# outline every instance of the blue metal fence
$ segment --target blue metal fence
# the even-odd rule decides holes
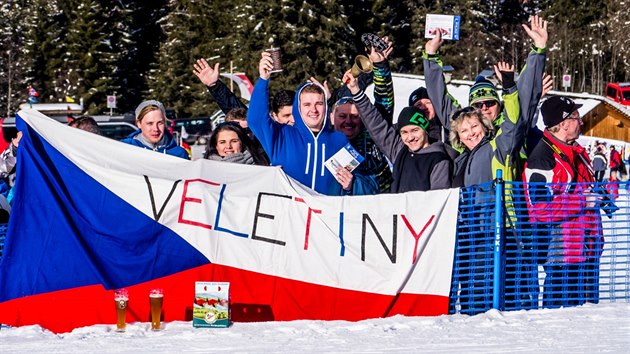
[[[604,202],[590,209],[585,207],[584,212],[596,212],[601,219],[601,230],[578,223],[571,225],[548,222],[531,222],[524,196],[524,184],[519,182],[504,182],[499,178],[493,182],[461,189],[449,313],[475,314],[494,308],[505,310],[515,310],[578,305],[587,302],[630,302],[630,191],[630,184],[618,183],[599,186],[595,189],[600,192]],[[557,261],[567,257],[562,247],[568,245],[571,249],[571,236],[575,236],[580,256],[569,262]],[[0,223],[0,260],[2,256],[8,225]],[[609,192],[619,190],[618,198]],[[594,236],[603,235],[603,240]],[[592,236],[580,237],[586,233]]]
[[[566,217],[533,222],[525,198],[525,187],[548,191],[549,185],[539,184],[525,185],[519,182],[503,182],[499,175],[495,182],[461,189],[450,307],[450,313],[476,314],[494,308],[505,310],[515,310],[579,305],[587,302],[596,303],[600,301],[613,302],[617,301],[630,302],[630,205],[628,185],[620,182],[589,187],[599,194],[597,205],[581,205],[579,213],[571,203],[553,206],[555,211]],[[577,186],[564,186],[569,190]]]
[[[0,260],[2,257],[3,251],[6,238],[7,229],[8,225],[6,224],[0,224]]]

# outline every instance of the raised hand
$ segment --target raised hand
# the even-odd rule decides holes
[[[428,55],[432,55],[437,54],[438,51],[440,47],[443,43],[442,34],[442,32],[440,28],[436,28],[436,36],[428,41],[425,45],[425,51]]]
[[[370,50],[368,54],[369,59],[374,63],[379,63],[387,59],[393,50],[393,43],[389,40],[387,36],[386,36],[382,38],[382,40],[387,43],[387,49],[381,52],[376,51],[375,47],[370,47]]]
[[[218,81],[219,75],[219,63],[215,64],[214,69],[209,65],[206,60],[202,58],[197,60],[193,65],[194,67],[193,73],[197,76],[202,83],[207,86],[212,86]]]
[[[316,79],[315,77],[311,76],[308,81],[321,85],[323,87],[327,98],[330,98],[331,96],[331,92],[327,84],[327,83],[326,79],[323,83],[323,84]]]
[[[513,75],[515,70],[513,65],[509,64],[506,62],[499,62],[495,65],[494,66],[494,70],[497,77],[499,81],[503,83],[504,78],[503,77],[503,73],[512,73],[512,77]]]
[[[259,70],[260,78],[267,80],[270,77],[272,68],[273,68],[273,61],[271,57],[271,54],[265,51],[261,52],[261,59],[259,63]]]
[[[547,93],[553,89],[553,79],[551,75],[544,73],[543,76],[542,86],[543,86],[541,97],[541,98],[545,96]]]
[[[352,74],[350,69],[344,73],[342,80],[347,86],[350,91],[353,95],[358,93],[360,90],[357,78],[355,78]]]
[[[20,139],[21,141],[22,135],[23,135],[21,131],[18,131],[16,136],[17,137],[12,139],[12,144],[17,148],[19,145]]]
[[[539,15],[535,15],[530,18],[530,28],[525,24],[522,25],[528,36],[533,40],[534,44],[537,48],[545,48],[548,38],[548,22],[544,20]]]

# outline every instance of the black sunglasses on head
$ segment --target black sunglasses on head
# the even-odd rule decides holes
[[[476,110],[477,109],[471,106],[469,106],[464,108],[456,111],[451,114],[451,120],[456,120],[460,115],[465,114],[472,112]]]

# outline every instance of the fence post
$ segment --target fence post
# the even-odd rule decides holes
[[[504,223],[503,220],[503,206],[504,184],[502,177],[502,170],[498,169],[496,172],[496,178],[494,182],[495,192],[495,224],[494,255],[493,259],[494,263],[493,274],[493,309],[499,309],[501,296],[501,277],[501,266],[502,262],[501,255],[501,243]]]

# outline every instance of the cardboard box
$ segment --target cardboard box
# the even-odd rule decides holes
[[[452,40],[459,40],[461,18],[460,16],[446,15],[430,14],[426,14],[425,33],[425,38],[433,38],[437,35],[437,30],[440,29],[442,33],[442,38]]]
[[[224,328],[229,327],[230,323],[229,290],[230,282],[195,282],[195,297],[193,307],[193,327],[219,327]]]

